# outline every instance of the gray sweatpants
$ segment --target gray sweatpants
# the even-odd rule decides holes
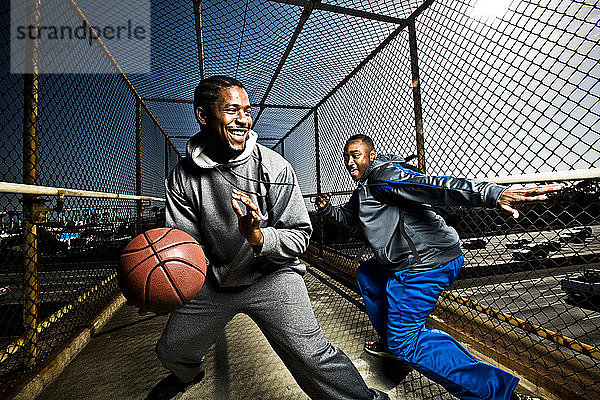
[[[245,313],[255,322],[300,386],[311,399],[325,400],[389,399],[385,393],[369,389],[348,357],[326,339],[316,320],[302,276],[288,268],[266,275],[255,284],[238,293],[216,292],[208,281],[194,299],[179,310],[172,312],[156,348],[157,355],[162,364],[184,382],[190,381],[200,372],[205,354],[229,321],[238,313]]]

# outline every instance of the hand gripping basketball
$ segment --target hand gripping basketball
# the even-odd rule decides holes
[[[188,302],[197,294],[204,284],[207,268],[205,255],[202,248],[192,236],[180,230],[172,228],[157,228],[145,232],[137,236],[125,247],[120,258],[118,273],[119,285],[126,299],[132,304],[140,309],[160,313],[170,312],[179,308]]]

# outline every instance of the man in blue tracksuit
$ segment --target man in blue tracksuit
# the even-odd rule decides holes
[[[444,220],[434,212],[431,206],[452,206],[499,207],[511,212],[516,219],[519,213],[513,206],[526,202],[546,200],[546,193],[562,189],[562,185],[552,185],[529,188],[509,188],[491,183],[446,176],[428,176],[415,171],[401,157],[390,155],[377,155],[372,141],[367,135],[356,135],[349,138],[344,149],[345,166],[358,186],[347,204],[333,207],[329,201],[331,193],[317,195],[315,207],[318,212],[332,221],[344,226],[360,226],[376,257],[361,264],[357,274],[358,283],[369,316],[377,333],[385,340],[390,352],[445,388],[456,397],[463,399],[504,399],[518,398],[514,391],[519,379],[507,372],[477,360],[449,335],[438,330],[425,328],[426,319],[432,311],[441,292],[451,285],[464,262],[457,232],[445,224]]]

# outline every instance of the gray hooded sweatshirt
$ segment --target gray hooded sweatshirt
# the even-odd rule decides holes
[[[296,176],[290,164],[277,153],[257,143],[257,134],[251,130],[243,154],[221,165],[208,158],[204,151],[205,137],[201,132],[188,141],[185,157],[174,167],[166,181],[166,225],[190,233],[202,245],[209,263],[209,272],[221,287],[237,287],[251,285],[263,275],[284,267],[289,267],[301,273],[305,272],[305,266],[297,259],[306,249],[313,229],[298,185]],[[238,227],[238,218],[231,204],[231,195],[234,188],[246,193],[259,207],[261,220],[260,225],[264,240],[262,248],[257,252],[240,233]],[[240,205],[245,212],[245,205]]]

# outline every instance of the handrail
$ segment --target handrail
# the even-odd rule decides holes
[[[552,182],[574,181],[594,179],[600,179],[600,168],[590,168],[588,169],[577,169],[564,171],[546,172],[519,175],[499,176],[494,176],[479,178],[474,178],[478,180],[490,182],[504,185],[517,184]],[[352,194],[354,190],[346,190],[342,191],[330,192],[335,195],[345,195]],[[302,195],[305,198],[312,198],[317,197],[318,193]]]
[[[511,315],[502,312],[455,294],[448,290],[441,293],[441,297],[451,302],[462,305],[470,309],[484,314],[495,319],[534,334],[540,337],[595,359],[600,361],[600,348],[567,336],[522,320]],[[321,261],[329,262],[324,258],[335,259],[335,255],[330,255],[329,248],[323,250],[325,257],[314,256]],[[355,268],[359,268],[359,263],[344,256],[344,261],[350,264]]]
[[[498,177],[476,178],[480,180],[501,184],[533,183],[542,182],[550,182],[573,181],[593,179],[600,179],[600,168],[591,168],[589,169],[579,169],[551,172],[546,172]]]
[[[448,291],[441,292],[441,297],[465,306],[471,309],[485,314],[498,320],[519,328],[566,347],[600,361],[600,350],[597,346],[590,345],[578,340],[553,331],[523,320],[495,309],[491,307],[483,305],[479,303]]]
[[[107,285],[117,277],[117,273],[115,272],[90,289],[85,293],[81,295],[71,303],[65,306],[50,316],[43,322],[36,327],[37,334],[43,333],[42,332],[49,327],[54,323],[63,318],[78,305],[84,302],[89,297],[101,288]],[[4,363],[9,360],[11,356],[12,356],[25,346],[27,339],[26,337],[20,337],[0,351],[0,364]]]
[[[17,194],[38,195],[82,197],[99,198],[109,198],[133,200],[144,200],[165,202],[166,200],[162,198],[147,196],[142,196],[103,192],[85,190],[62,188],[34,185],[6,182],[0,182],[0,193],[10,193]]]

